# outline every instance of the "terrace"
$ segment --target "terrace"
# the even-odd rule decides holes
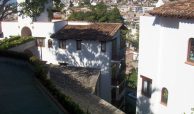
[[[44,91],[40,86],[38,82],[35,79],[35,77],[33,71],[28,68],[26,63],[24,61],[20,61],[1,57],[0,60],[0,73],[1,71],[0,80],[0,109],[0,113],[3,114],[13,113],[14,114],[67,114],[60,108],[58,106]]]

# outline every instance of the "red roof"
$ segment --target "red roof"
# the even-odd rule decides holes
[[[120,28],[121,28],[122,24],[120,23],[90,23],[92,24],[84,25],[67,25],[62,28],[62,29],[55,33],[56,34],[51,35],[52,38],[61,39],[72,39],[89,40],[112,40],[113,37]]]
[[[152,15],[156,15],[168,17],[184,18],[185,18],[189,19],[194,18],[194,0],[185,0],[187,1],[182,1],[170,2],[163,5],[159,7],[154,8],[153,10],[149,12]]]

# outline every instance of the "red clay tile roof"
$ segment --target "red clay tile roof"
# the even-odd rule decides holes
[[[101,41],[112,40],[113,37],[120,28],[121,28],[122,24],[120,23],[92,23],[88,25],[67,25],[63,27],[63,28],[54,34],[51,35],[51,38],[62,39],[72,39],[89,40],[99,40]]]
[[[185,18],[189,19],[194,18],[194,0],[187,0],[183,1],[179,1],[167,3],[159,7],[155,8],[152,11],[148,12],[152,15],[156,15],[168,17],[184,18]]]

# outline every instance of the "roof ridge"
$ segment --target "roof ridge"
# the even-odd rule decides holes
[[[183,0],[179,1],[178,1],[167,3],[159,7],[157,7],[150,11],[148,12],[152,15],[156,15],[168,17],[184,18],[188,19],[190,18],[194,18],[193,12],[194,6],[194,0],[187,0],[181,1]]]

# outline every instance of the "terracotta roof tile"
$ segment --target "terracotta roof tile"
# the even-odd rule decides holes
[[[92,24],[84,25],[67,25],[62,28],[62,29],[55,33],[56,34],[51,35],[52,38],[61,39],[72,39],[89,40],[102,40],[100,41],[107,40],[112,40],[113,37],[120,28],[121,28],[122,24],[120,23],[90,23]]]
[[[194,0],[187,0],[185,1],[179,1],[167,3],[159,7],[154,8],[154,9],[149,12],[152,15],[156,15],[168,17],[186,18],[188,18],[186,19],[194,18]]]

